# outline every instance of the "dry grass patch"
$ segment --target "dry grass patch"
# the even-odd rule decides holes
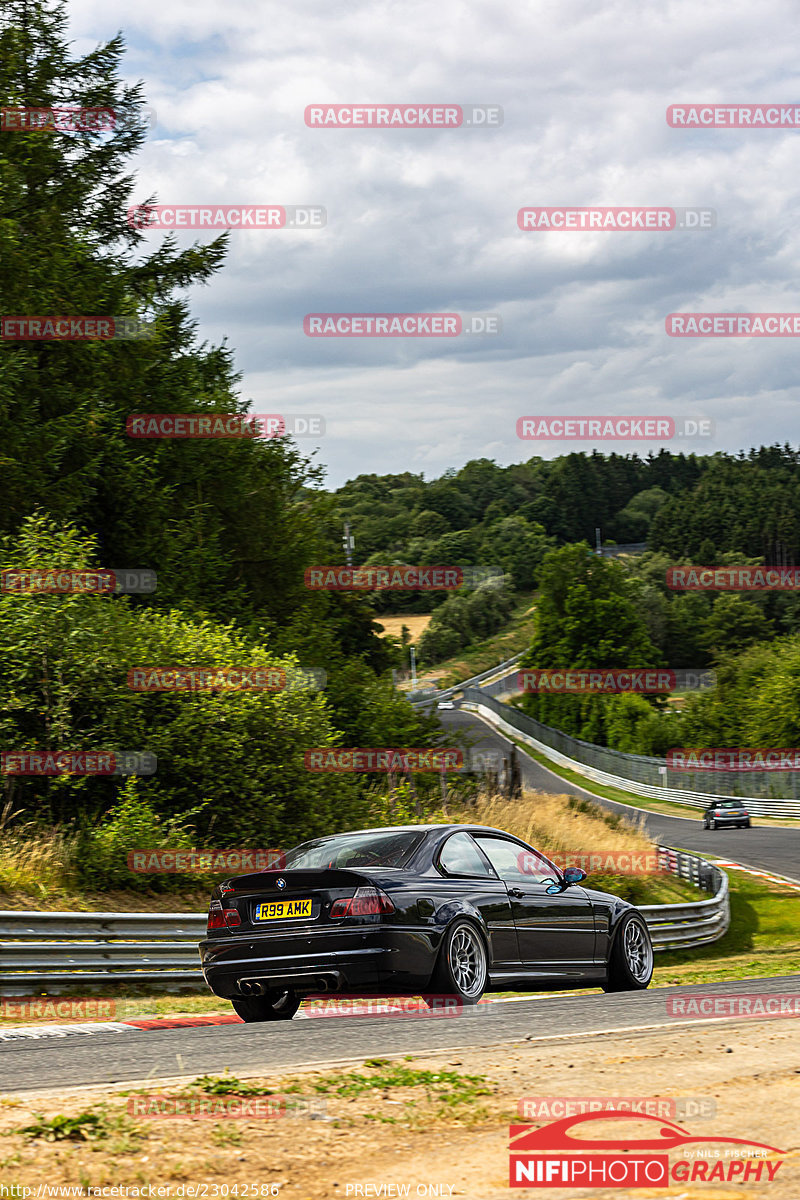
[[[629,818],[616,815],[587,799],[572,796],[524,791],[521,798],[509,800],[501,795],[480,796],[474,804],[449,809],[445,820],[485,825],[507,831],[550,857],[559,854],[590,854],[619,852],[640,855],[654,855],[655,846],[644,830],[645,813]],[[669,875],[633,875],[599,872],[590,874],[586,886],[614,893],[634,903],[666,903],[701,898],[696,888]],[[443,819],[441,813],[431,820]]]
[[[389,635],[400,638],[403,626],[408,628],[412,645],[427,628],[433,614],[391,614],[379,615],[375,617],[376,623],[383,627],[383,636]]]

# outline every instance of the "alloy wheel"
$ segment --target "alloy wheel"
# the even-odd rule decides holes
[[[629,971],[636,981],[642,983],[649,979],[653,964],[653,952],[650,940],[645,930],[638,920],[630,920],[624,931],[624,952]]]
[[[466,925],[460,925],[451,938],[449,949],[449,964],[453,979],[463,995],[469,997],[480,993],[484,990],[486,975],[486,957],[484,947],[479,935]]]

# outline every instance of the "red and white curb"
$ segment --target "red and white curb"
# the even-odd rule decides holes
[[[800,890],[800,880],[764,871],[732,861],[717,858],[708,860],[715,866],[722,868],[733,869],[767,881],[782,886],[795,890]]]
[[[0,1042],[98,1034],[106,1034],[245,1024],[236,1014],[210,1014],[181,1017],[147,1018],[133,1018],[127,1021],[54,1023],[0,1028]],[[328,1019],[332,1016],[352,1015],[353,1020],[365,1015],[375,1018],[388,1017],[398,1014],[414,1017],[418,1010],[409,1011],[397,1005],[392,1006],[387,1002],[385,1012],[351,1014],[339,1012],[320,1018],[312,1017],[301,1009],[295,1016],[294,1020],[307,1020]],[[523,996],[510,998],[483,998],[478,1006],[519,1002],[532,999],[543,999],[547,996]],[[433,1019],[447,1019],[447,1014],[437,1014]],[[423,1016],[428,1010],[420,1007],[420,1012]]]
[[[62,1037],[108,1033],[136,1032],[144,1030],[185,1028],[231,1024],[244,1024],[236,1014],[212,1014],[214,1015],[179,1018],[154,1018],[133,1019],[122,1022],[82,1022],[20,1026],[0,1030],[0,1041],[35,1040],[51,1037]]]

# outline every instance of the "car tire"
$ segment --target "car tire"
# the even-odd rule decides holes
[[[717,824],[716,820],[712,819],[711,818],[710,827],[713,831],[717,829]]]
[[[488,957],[485,943],[474,924],[466,920],[458,920],[449,927],[444,936],[433,976],[428,991],[436,995],[454,996],[465,1005],[477,1004],[485,990],[488,979]]]
[[[643,917],[637,913],[628,913],[621,920],[615,935],[608,962],[607,981],[603,988],[606,993],[647,989],[652,978],[654,962],[653,946],[649,931]]]
[[[751,821],[748,819],[744,824],[743,828],[751,828]]]
[[[272,992],[262,996],[244,997],[230,1000],[235,1011],[245,1023],[281,1020],[291,1020],[300,1006],[301,998],[296,996],[289,992],[276,993]]]
[[[709,828],[708,819],[704,818],[703,822],[703,826],[704,830],[708,830]]]

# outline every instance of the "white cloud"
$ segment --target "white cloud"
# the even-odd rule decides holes
[[[538,3],[501,10],[491,3],[323,3],[227,5],[201,0],[141,0],[134,6],[71,0],[71,33],[81,51],[123,29],[130,49],[124,67],[131,81],[142,77],[159,122],[137,160],[140,194],[168,202],[319,204],[327,208],[328,226],[319,232],[235,232],[225,268],[191,299],[204,339],[229,338],[255,410],[324,413],[329,430],[319,449],[334,484],[359,471],[424,470],[428,476],[482,454],[507,462],[591,446],[519,442],[515,417],[532,412],[707,415],[717,422],[712,451],[796,438],[796,340],[683,340],[666,337],[663,318],[671,311],[796,311],[795,187],[800,130],[689,132],[667,126],[665,108],[680,101],[788,101],[799,92],[794,41],[783,34],[793,12],[786,3],[642,6],[629,0],[604,5]],[[504,318],[501,337],[451,341],[374,339],[314,341],[303,334],[302,316],[309,311],[495,311]],[[497,130],[315,130],[303,125],[305,106],[317,102],[490,102],[504,106],[505,124]],[[521,233],[515,225],[518,207],[560,205],[705,205],[718,210],[717,229],[698,233]],[[607,442],[600,448],[631,452],[637,445]]]

